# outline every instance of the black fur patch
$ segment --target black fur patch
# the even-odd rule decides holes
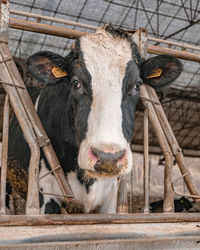
[[[83,184],[84,184],[86,189],[87,193],[89,193],[89,190],[90,186],[97,180],[94,178],[90,177],[86,176],[88,177],[85,176],[85,171],[82,169],[78,168],[77,171],[77,175],[78,179],[82,185]]]
[[[58,203],[54,201],[56,200],[50,199],[50,203],[49,201],[45,206],[45,214],[60,214],[61,212],[60,206],[57,204]]]
[[[87,129],[88,124],[87,123],[89,114],[91,109],[92,99],[93,99],[92,94],[93,96],[91,81],[92,81],[91,76],[89,72],[86,67],[83,57],[83,53],[81,50],[80,46],[80,42],[81,41],[77,40],[75,48],[73,52],[71,52],[72,57],[74,58],[72,63],[73,69],[72,71],[73,73],[72,77],[76,77],[76,79],[78,79],[81,84],[81,92],[76,91],[71,84],[71,89],[69,107],[69,111],[70,118],[69,116],[70,126],[74,129],[74,133],[77,146],[79,146],[82,141],[84,140]]]
[[[6,186],[6,206],[9,210],[10,206],[10,196],[12,193],[12,187],[11,186],[7,181]]]
[[[138,68],[134,61],[130,61],[127,65],[122,87],[122,101],[121,105],[122,113],[122,128],[124,136],[129,143],[130,143],[133,135],[134,127],[134,122],[135,110],[137,103],[139,99],[139,88],[137,87],[137,83],[140,79],[139,72]]]
[[[114,28],[112,24],[110,23],[108,24],[106,24],[104,28],[105,28],[105,31],[110,33],[114,38],[119,37],[123,39],[128,39],[129,35],[128,32],[125,31],[119,28]]]
[[[39,193],[39,199],[40,209],[42,207],[44,203],[44,199],[43,194]]]

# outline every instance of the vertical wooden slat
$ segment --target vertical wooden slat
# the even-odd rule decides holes
[[[120,181],[118,189],[118,193],[117,208],[117,213],[128,213],[128,203],[127,196],[126,177],[122,176]]]
[[[149,211],[149,140],[148,135],[149,131],[148,116],[148,111],[146,108],[144,111],[144,155],[143,153],[144,161],[144,207],[143,211],[146,213],[150,212]]]
[[[3,115],[3,123],[2,142],[2,146],[1,171],[1,186],[0,191],[1,189],[1,194],[0,199],[1,197],[0,204],[0,213],[5,214],[6,214],[6,206],[5,202],[6,198],[6,181],[7,171],[8,153],[8,143],[9,125],[9,102],[8,95],[6,95],[5,100]]]
[[[173,212],[174,210],[173,192],[172,187],[172,166],[173,168],[172,159],[172,152],[162,128],[159,120],[156,113],[150,97],[148,93],[147,89],[145,85],[142,85],[140,88],[141,98],[144,106],[147,111],[148,109],[149,117],[150,121],[155,132],[157,138],[162,150],[163,154],[164,155],[166,164],[165,163],[164,192],[164,200],[163,211],[166,212]],[[144,29],[140,29],[135,33],[133,35],[133,40],[137,43],[140,54],[143,58],[146,58],[147,50],[147,39],[146,32]],[[146,177],[149,178],[149,176]]]
[[[172,151],[182,175],[185,175],[184,179],[190,193],[190,194],[194,195],[198,195],[196,188],[193,182],[192,181],[192,177],[189,170],[188,166],[185,164],[183,155],[182,150],[179,145],[174,134],[167,118],[161,105],[157,105],[153,104],[155,110],[157,114],[159,120],[167,139]],[[150,98],[153,98],[156,102],[160,103],[156,93],[155,90],[149,87],[147,87],[147,88]],[[199,201],[199,199],[198,198],[194,198],[193,197],[194,201]],[[187,175],[184,174],[188,173],[187,174]]]

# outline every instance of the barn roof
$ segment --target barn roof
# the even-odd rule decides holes
[[[171,0],[151,0],[147,1],[141,0],[58,0],[51,1],[47,0],[17,0],[19,1],[10,0],[10,8],[12,9],[75,21],[95,26],[102,26],[110,21],[115,26],[130,30],[142,27],[146,28],[149,36],[188,44],[198,46],[200,42],[200,5],[199,0],[189,1],[191,0],[179,0],[175,1]],[[187,149],[191,149],[200,150],[200,68],[200,64],[197,62],[182,60],[184,66],[184,70],[180,77],[174,82],[170,89],[164,91],[161,95],[163,105],[174,131],[181,146]],[[57,53],[66,55],[68,53],[73,40],[13,29],[10,29],[8,47],[15,58],[26,58],[35,52],[42,50],[49,50]],[[142,144],[142,110],[139,109],[136,116],[136,126],[134,140],[134,144]],[[93,32],[93,30],[89,29],[54,23],[50,21],[42,21],[42,23],[84,31]],[[26,17],[21,17],[11,14],[11,17],[23,19],[24,20],[35,21],[35,19]],[[157,145],[153,132],[150,135],[150,143],[155,146]],[[200,54],[200,51],[194,51],[188,48],[187,51]],[[155,42],[149,42],[152,44],[158,44]],[[169,47],[166,43],[163,47]],[[170,48],[177,48],[175,45]]]

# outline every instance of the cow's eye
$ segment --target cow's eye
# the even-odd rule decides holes
[[[134,84],[134,90],[138,90],[140,86],[142,83],[142,81],[140,80],[138,81]]]
[[[75,81],[74,79],[72,83],[74,88],[79,89],[81,86],[81,84],[79,80],[75,79]]]
[[[133,96],[138,94],[140,85],[143,83],[141,82],[143,81],[139,80],[134,83],[134,84],[130,86],[128,92],[128,96]]]

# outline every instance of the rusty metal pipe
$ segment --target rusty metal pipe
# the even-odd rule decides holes
[[[48,225],[46,226],[53,225],[82,225],[103,224],[122,224],[145,223],[171,223],[178,222],[176,223],[185,222],[193,222],[200,223],[200,213],[140,213],[136,213],[130,214],[95,214],[65,215],[39,215],[35,216],[31,215],[0,215],[0,226],[39,226]]]
[[[200,62],[200,54],[193,53],[184,51],[178,50],[167,48],[157,46],[149,44],[148,43],[147,49],[148,53],[155,54],[166,54],[174,56],[180,59],[188,60],[191,61]]]
[[[60,27],[50,25],[42,24],[34,22],[26,21],[18,19],[10,18],[9,23],[9,27],[12,28],[22,30],[39,33],[51,35],[61,37],[72,39],[75,39],[80,37],[81,36],[86,34],[86,32]]]
[[[3,86],[9,97],[11,105],[18,119],[20,125],[29,145],[31,153],[31,157],[29,165],[29,188],[28,193],[27,204],[26,209],[27,207],[28,212],[35,214],[39,214],[39,204],[38,181],[38,174],[40,154],[40,149],[36,141],[34,132],[23,105],[17,91],[17,87],[12,86],[5,84]],[[1,20],[0,25],[0,63],[1,61],[0,68],[0,75],[3,82],[8,82],[15,85],[15,74],[19,74],[18,70],[13,71],[12,64],[16,65],[15,64],[8,50],[6,45],[8,36],[9,12],[9,1],[0,1],[0,10],[1,14],[0,16]]]
[[[173,192],[172,185],[172,164],[173,160],[172,157],[172,153],[166,138],[159,121],[153,106],[152,101],[155,105],[159,103],[154,100],[150,100],[150,98],[145,85],[141,85],[140,88],[140,96],[142,100],[145,110],[148,110],[149,118],[157,138],[163,153],[166,162],[165,166],[164,187],[164,195],[163,212],[173,212],[174,210]],[[147,35],[145,30],[141,29],[138,30],[138,31],[133,34],[132,39],[137,43],[138,47],[140,53],[143,58],[146,58],[147,52]]]
[[[29,171],[32,175],[29,175],[29,186],[32,187],[28,190],[27,203],[27,213],[39,214],[39,206],[38,183],[38,173],[40,154],[40,149],[36,141],[35,135],[30,122],[27,117],[24,108],[20,99],[17,92],[17,89],[8,85],[3,86],[9,96],[11,105],[15,113],[20,125],[29,145],[31,152],[31,159],[29,165]],[[12,61],[7,61],[4,63],[0,64],[1,79],[5,81],[9,79],[9,82],[13,83],[13,75],[11,70],[10,65],[6,65]],[[3,60],[9,57],[10,59],[10,54],[7,54],[5,49],[6,45],[1,43],[0,46],[0,59]]]
[[[130,186],[129,201],[129,213],[132,213],[133,211],[133,200],[134,194],[133,196],[134,182],[133,184],[134,180],[134,169],[133,166],[130,174]]]
[[[31,152],[31,156],[29,166],[29,175],[28,190],[26,210],[27,213],[39,213],[39,193],[38,176],[40,156],[40,147],[43,147],[46,157],[54,173],[60,187],[64,195],[70,194],[71,196],[71,191],[66,179],[63,171],[42,125],[23,82],[15,64],[11,56],[6,44],[8,31],[9,17],[9,0],[6,3],[6,8],[0,4],[1,18],[1,30],[0,39],[1,43],[0,46],[1,62],[0,66],[2,81],[12,83],[10,84],[21,86],[22,88],[11,86],[4,84],[4,89],[9,93],[10,99],[11,104],[21,127],[25,137],[29,145]],[[73,35],[77,32],[72,31]]]
[[[194,184],[192,182],[192,178],[190,172],[188,168],[184,163],[184,157],[181,149],[172,130],[167,118],[161,105],[156,105],[153,103],[154,108],[157,114],[159,120],[167,139],[177,163],[182,174],[183,175],[186,173],[188,173],[184,178],[186,184],[188,188],[188,189],[192,195],[198,195]],[[155,90],[150,87],[147,86],[147,91],[151,99],[156,100],[159,104],[159,100],[155,91]],[[195,198],[194,197],[194,201],[199,201],[199,199]]]
[[[9,27],[12,28],[22,30],[39,33],[51,35],[61,37],[72,39],[75,39],[87,34],[87,32],[79,31],[66,28],[43,24],[12,18],[10,18],[9,23]],[[165,54],[172,55],[178,58],[191,61],[200,62],[200,54],[193,53],[179,50],[172,49],[156,46],[149,44],[148,44],[147,48],[147,52],[153,54]]]
[[[165,40],[157,38],[151,37],[147,37],[148,41],[151,41],[159,43],[166,44],[170,46],[175,46],[180,47],[184,49],[187,49],[196,50],[200,51],[200,47],[198,47],[185,43],[181,43],[168,40]]]
[[[47,135],[44,129],[37,113],[33,105],[30,97],[26,89],[27,88],[17,88],[17,94],[18,94],[26,112],[26,114],[32,125],[34,132],[36,136],[35,141],[40,142],[40,146],[41,146],[49,163],[52,170],[56,169],[54,172],[56,178],[63,194],[67,196],[68,194],[72,196],[72,192],[67,181],[65,177],[65,175],[56,155],[51,145]],[[12,77],[13,82],[18,85],[24,87],[26,87],[25,86],[21,77],[13,60],[12,60],[5,62],[5,63],[10,70]],[[10,52],[5,44],[3,44],[3,49],[6,53],[6,54],[10,56]],[[67,197],[66,200],[68,201]]]
[[[75,27],[79,27],[95,30],[100,27],[92,25],[76,22],[69,20],[53,17],[51,17],[39,14],[26,12],[12,9],[10,9],[10,13],[15,15],[24,16],[28,17],[35,18],[40,21],[41,20],[45,20],[63,24],[77,26]],[[185,49],[189,49],[196,50],[200,51],[200,48],[195,46],[189,45],[191,44],[182,43],[166,40],[161,39],[152,37],[147,37],[148,41],[152,41],[154,42],[161,43],[173,46],[177,46]]]
[[[173,159],[172,152],[166,151],[164,154],[165,161],[164,178],[164,197],[165,197],[163,205],[163,210],[166,212],[174,212],[174,196],[172,182],[172,177],[173,163]]]
[[[118,191],[117,208],[117,213],[128,213],[128,207],[127,192],[126,181],[126,177],[121,177],[120,183],[119,184]]]
[[[165,169],[165,175],[164,198],[163,211],[166,212],[173,212],[174,210],[173,190],[172,187],[172,164],[173,160],[172,153],[166,138],[159,121],[154,109],[153,104],[149,101],[150,99],[146,89],[146,86],[142,85],[144,86],[140,86],[141,97],[143,104],[146,109],[148,109],[149,117],[151,123],[163,153],[166,162]]]
[[[6,214],[6,206],[5,202],[6,194],[6,181],[7,171],[8,153],[8,144],[9,126],[9,109],[10,111],[9,100],[8,95],[6,95],[5,100],[3,114],[3,124],[2,141],[2,145],[1,164],[1,185],[0,189],[1,193],[0,199],[1,197],[0,204],[0,214]]]
[[[28,188],[26,206],[26,214],[38,214],[40,213],[39,200],[39,186],[38,181],[39,171],[40,151],[39,147],[36,143],[30,145],[31,155],[31,156],[29,164],[28,181]]]
[[[149,211],[149,141],[149,137],[148,133],[149,133],[148,115],[148,111],[146,108],[144,111],[144,152],[143,156],[144,164],[144,210],[143,208],[144,213],[148,213]]]
[[[27,12],[11,9],[10,10],[10,14],[12,14],[16,15],[29,17],[34,18],[41,21],[42,20],[50,21],[67,25],[73,25],[71,26],[81,27],[83,28],[96,30],[99,27],[91,25],[78,22],[76,22],[69,20],[59,18],[48,16],[43,15],[34,13]]]
[[[17,88],[6,84],[2,85],[9,96],[10,102],[18,120],[20,125],[29,145],[31,153],[31,157],[29,165],[29,181],[28,185],[31,187],[28,191],[26,208],[28,213],[37,214],[39,213],[39,204],[38,181],[38,174],[40,154],[40,150],[38,145],[35,139],[35,135],[30,122],[26,114],[26,110],[25,110],[23,105],[17,92]],[[4,82],[9,82],[15,86],[15,74],[19,74],[17,69],[13,73],[10,63],[14,62],[7,48],[6,42],[8,35],[9,11],[9,1],[5,1],[5,3],[0,3],[1,18],[0,49],[0,60],[1,62],[0,67],[1,79]]]
[[[27,117],[24,108],[20,99],[17,92],[17,89],[8,85],[4,85],[3,87],[8,94],[10,99],[10,102],[18,120],[29,145],[31,152],[31,159],[29,165],[29,170],[31,174],[29,177],[29,186],[31,187],[28,192],[27,201],[27,213],[39,214],[39,207],[38,184],[38,171],[40,155],[40,149],[36,141],[35,135],[30,122]],[[13,83],[13,75],[16,74],[12,72],[11,61],[6,61],[5,63],[1,63],[0,65],[1,79],[5,81],[9,79],[9,82]],[[5,49],[6,45],[1,43],[0,46],[0,60],[6,60],[6,58],[11,57]],[[32,204],[34,206],[31,208]]]

